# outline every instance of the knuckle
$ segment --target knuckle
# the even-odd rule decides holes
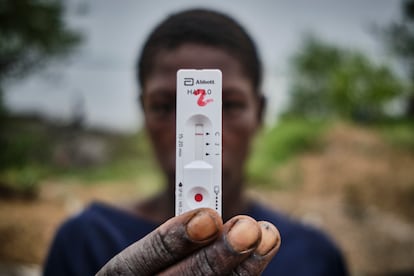
[[[141,272],[141,266],[138,266],[139,263],[136,263],[132,260],[134,259],[126,258],[121,255],[121,258],[119,259],[117,269],[116,269],[114,274],[109,274],[112,275],[126,275],[124,276],[131,275],[136,275],[137,270],[140,270]]]
[[[233,275],[243,276],[247,276],[260,275],[263,271],[265,268],[267,263],[265,262],[260,258],[252,254],[245,260],[240,264],[237,267],[233,272],[234,273]]]
[[[193,261],[193,275],[224,275],[217,271],[218,267],[214,265],[210,259],[209,255],[207,254],[206,250],[202,250],[200,253],[202,254],[197,254]]]
[[[112,263],[110,275],[152,275],[160,270],[164,267],[169,265],[176,261],[177,257],[166,241],[163,235],[159,231],[155,231],[150,239],[143,240],[121,252],[117,257],[115,262]]]
[[[233,272],[232,270],[232,275],[235,276],[248,276],[259,275],[257,274],[252,273],[249,269],[243,266],[241,266],[237,267]]]
[[[105,266],[101,268],[101,270],[97,272],[96,276],[106,276],[129,275],[133,275],[133,272],[130,267],[128,263],[128,260],[124,258],[122,254],[118,254],[118,255],[109,261]]]
[[[150,250],[152,250],[152,254],[157,257],[161,259],[165,259],[170,258],[170,259],[175,260],[178,258],[174,249],[173,246],[176,241],[172,240],[170,240],[160,233],[160,231],[155,231],[154,236],[152,243],[150,245]]]
[[[159,268],[161,263],[165,266],[170,264],[177,260],[177,257],[173,250],[165,240],[164,236],[158,231],[155,231],[153,237],[147,242],[142,245],[142,251],[145,254],[140,254],[139,257],[135,256],[132,261],[135,263],[139,263],[142,270],[138,272],[142,273],[145,271],[149,274],[153,273],[155,268]]]

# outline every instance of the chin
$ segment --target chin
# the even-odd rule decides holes
[[[232,170],[230,170],[223,168],[222,173],[222,181],[223,185],[226,185],[226,183],[228,184],[234,181],[234,173],[232,173]]]

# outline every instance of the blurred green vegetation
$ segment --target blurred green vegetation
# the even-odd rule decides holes
[[[273,172],[277,168],[297,155],[306,151],[318,149],[320,142],[319,138],[329,127],[331,123],[327,121],[317,120],[308,120],[300,118],[283,119],[276,125],[272,127],[264,129],[257,137],[248,166],[248,175],[251,182],[257,184],[272,185],[273,187],[282,186],[273,176]]]
[[[55,179],[68,183],[74,182],[86,184],[122,181],[137,181],[143,178],[149,178],[159,182],[160,176],[146,134],[141,132],[131,135],[121,135],[74,128],[70,125],[56,125],[48,123],[36,118],[16,118],[8,117],[5,127],[8,130],[1,135],[4,143],[0,157],[0,190],[3,196],[35,197],[39,187],[46,180]],[[89,148],[95,144],[103,145],[95,155],[90,158]]]
[[[4,196],[12,196],[15,194],[25,197],[30,197],[35,196],[39,180],[46,174],[47,168],[45,162],[50,154],[49,151],[51,148],[48,144],[47,132],[42,124],[34,124],[29,120],[24,122],[8,116],[3,116],[2,132],[0,134],[0,146],[1,150],[0,161],[0,189]]]
[[[21,0],[17,1],[11,0],[0,1],[0,152],[0,195],[17,194],[32,197],[36,192],[36,186],[43,177],[49,170],[48,160],[52,146],[48,144],[50,140],[43,135],[51,134],[31,127],[40,127],[40,124],[23,127],[19,124],[13,125],[16,121],[10,117],[3,101],[3,93],[6,82],[15,81],[40,68],[54,59],[68,56],[81,41],[81,34],[67,27],[64,21],[64,5],[63,1]]]
[[[249,183],[264,186],[269,188],[284,189],[294,188],[301,183],[300,169],[296,169],[287,179],[279,179],[275,173],[284,165],[288,163],[295,164],[295,158],[306,152],[318,152],[323,150],[324,146],[324,135],[337,124],[346,122],[351,125],[357,123],[350,121],[328,120],[309,120],[298,117],[294,118],[288,117],[281,120],[277,125],[263,130],[256,139],[249,162],[247,167]],[[410,119],[390,119],[381,121],[368,125],[364,126],[375,133],[395,151],[402,151],[414,153],[414,125]]]
[[[131,135],[110,135],[106,137],[107,145],[110,150],[108,161],[102,164],[87,166],[88,167],[78,166],[73,166],[70,168],[56,168],[56,165],[50,176],[54,178],[59,178],[62,180],[75,180],[87,184],[98,182],[127,181],[134,181],[143,177],[148,176],[156,178],[159,173],[155,159],[152,153],[151,147],[145,132],[141,131]]]
[[[402,120],[393,120],[383,121],[375,125],[373,128],[378,131],[381,136],[391,145],[396,149],[412,151],[414,152],[414,125],[412,121],[413,120],[406,119]]]
[[[332,45],[321,40],[312,35],[308,35],[304,40],[303,45],[292,58],[291,63],[292,68],[290,92],[290,103],[286,111],[286,115],[307,118],[337,118],[362,122],[380,121],[390,116],[386,111],[386,107],[391,101],[405,97],[409,88],[409,82],[400,79],[388,64],[375,62],[362,52]]]
[[[56,0],[49,1],[37,0],[4,0],[0,2],[0,88],[4,80],[13,77],[21,77],[34,70],[38,70],[40,66],[54,58],[64,56],[70,53],[77,44],[81,41],[81,37],[79,33],[67,27],[64,21],[64,2]]]
[[[405,115],[408,118],[414,119],[414,0],[403,0],[401,3],[401,17],[396,21],[391,22],[389,25],[384,27],[381,31],[382,37],[385,38],[385,44],[397,58],[400,64],[403,65],[404,71],[411,83],[411,87],[407,90],[406,100],[407,106]]]

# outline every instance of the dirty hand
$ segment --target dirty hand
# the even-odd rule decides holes
[[[247,216],[235,216],[223,225],[221,218],[213,209],[202,208],[191,211],[170,219],[145,237],[128,247],[113,258],[99,271],[97,275],[152,275],[156,274],[165,275],[225,275],[229,274],[242,275],[259,275],[279,249],[280,243],[280,236],[278,231],[270,222],[258,222]]]

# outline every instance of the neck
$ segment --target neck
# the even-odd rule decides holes
[[[244,181],[241,177],[237,179],[227,180],[225,181],[223,178],[223,195],[222,199],[223,213],[223,221],[226,221],[236,215],[238,215],[246,212],[248,208],[248,203],[243,193]]]

